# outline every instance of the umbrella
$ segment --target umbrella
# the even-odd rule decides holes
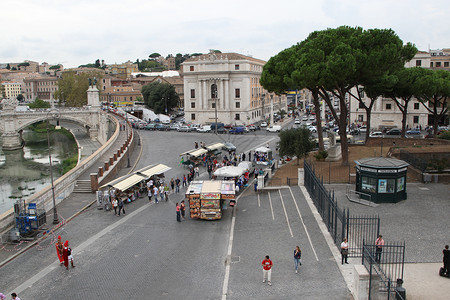
[[[271,151],[271,149],[269,148],[263,147],[259,147],[255,149],[255,152],[267,153]]]
[[[226,166],[216,170],[214,173],[215,176],[232,177],[240,176],[241,175],[245,172],[242,168],[233,166]]]

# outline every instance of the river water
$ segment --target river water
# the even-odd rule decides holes
[[[0,214],[13,207],[16,200],[25,199],[37,192],[47,185],[51,183],[49,163],[49,153],[47,143],[47,135],[44,133],[36,133],[27,129],[23,131],[23,138],[25,142],[25,146],[21,149],[12,151],[2,151],[0,147]],[[77,147],[76,142],[60,132],[56,131],[51,133],[50,138],[50,148],[53,168],[53,177],[55,181],[61,175],[60,164],[63,160],[68,158],[77,153]]]

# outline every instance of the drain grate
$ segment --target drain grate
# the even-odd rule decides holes
[[[240,262],[240,256],[231,256],[231,263],[236,263]]]

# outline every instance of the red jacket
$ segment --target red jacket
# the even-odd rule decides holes
[[[266,270],[270,270],[272,268],[273,264],[271,260],[269,259],[265,259],[262,261],[263,269]]]

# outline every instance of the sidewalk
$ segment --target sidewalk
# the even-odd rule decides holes
[[[66,224],[83,211],[93,205],[96,201],[94,193],[73,193],[57,205],[57,212],[60,223],[56,225],[52,224],[52,212],[47,212],[47,223],[44,227],[45,231],[39,234],[40,238],[33,241],[22,241],[16,244],[6,244],[0,246],[0,268],[16,257],[35,245],[38,244],[49,236],[53,236],[52,231]],[[126,131],[120,131],[118,138],[104,155],[99,158],[97,162],[93,164],[90,168],[80,175],[79,180],[90,180],[90,173],[98,172],[98,168],[103,165],[104,161],[108,160],[126,140]],[[142,149],[142,146],[138,146],[137,139],[134,150],[130,156],[131,168],[122,168],[116,176],[119,177],[133,171],[139,160]],[[96,145],[87,141],[76,141],[81,144],[87,147],[82,149],[87,154],[94,149],[90,149]],[[136,139],[139,138],[139,134],[135,134]]]

